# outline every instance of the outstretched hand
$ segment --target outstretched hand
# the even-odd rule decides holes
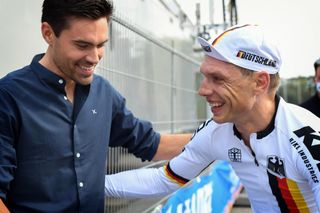
[[[4,204],[2,200],[0,198],[0,212],[3,213],[10,213],[10,212]]]

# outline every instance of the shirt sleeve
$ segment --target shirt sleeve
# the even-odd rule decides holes
[[[214,153],[216,149],[213,147],[212,138],[211,136],[214,130],[215,124],[212,120],[208,120],[201,125],[195,132],[191,140],[185,147],[183,151],[179,156],[172,159],[169,164],[169,168],[167,170],[168,174],[174,179],[178,180],[180,179],[175,177],[180,177],[185,179],[190,180],[197,176],[215,160]]]
[[[210,138],[212,127],[208,125],[200,131],[197,132],[181,154],[174,158],[165,166],[157,169],[142,169],[127,171],[111,175],[105,175],[105,192],[106,196],[133,198],[157,197],[166,195],[178,189],[178,188],[197,176],[204,169],[212,162],[212,157],[208,148],[208,143],[210,143]]]
[[[5,199],[7,192],[9,189],[9,183],[13,180],[14,176],[14,172],[16,167],[16,154],[14,146],[14,142],[17,135],[18,126],[17,122],[16,113],[15,114],[16,108],[14,102],[9,94],[1,89],[0,90],[0,198]]]
[[[124,198],[141,198],[162,197],[178,189],[180,185],[169,180],[166,176],[163,167],[157,169],[153,168],[143,169],[139,169],[122,172],[116,174],[110,175],[105,175],[105,196]]]
[[[121,146],[127,148],[129,152],[142,159],[143,160],[152,160],[157,150],[160,140],[160,135],[154,131],[151,123],[140,119],[136,118],[131,111],[127,109],[125,104],[125,100],[118,92],[114,91],[114,110],[112,121],[110,141],[110,146],[113,147]]]

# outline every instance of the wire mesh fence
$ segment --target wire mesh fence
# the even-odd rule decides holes
[[[105,55],[98,68],[98,73],[110,81],[113,86],[126,98],[128,108],[139,118],[151,121],[156,131],[166,133],[190,132],[198,126],[200,122],[206,119],[206,113],[200,112],[206,109],[205,101],[199,98],[197,94],[199,62],[181,53],[175,49],[173,45],[169,45],[145,33],[135,26],[130,24],[117,15],[113,15],[110,25],[110,41],[107,46]],[[110,148],[108,158],[106,165],[106,173],[110,174],[132,169],[148,166],[160,166],[162,162],[158,164],[150,164],[150,162],[143,162],[132,155],[122,148]],[[133,209],[133,203],[142,202],[138,199],[122,199],[106,198],[106,212],[125,212],[129,209]],[[154,201],[150,200],[143,208],[148,208],[148,205],[152,205]]]

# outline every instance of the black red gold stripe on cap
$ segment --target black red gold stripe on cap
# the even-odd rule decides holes
[[[230,29],[225,31],[221,34],[212,42],[212,46],[213,46],[221,40],[222,38],[223,37],[230,32],[235,30],[241,28],[249,26],[254,26],[256,25],[247,24],[245,25],[244,25],[236,27]]]
[[[174,173],[170,167],[169,163],[165,165],[164,170],[167,177],[174,182],[180,185],[181,186],[187,183],[189,180],[182,177]]]
[[[269,183],[273,194],[275,196],[279,206],[281,212],[297,212],[297,213],[301,212],[305,213],[310,212],[310,210],[302,195],[298,186],[295,182],[289,179],[285,178],[280,178],[275,176],[268,172]]]

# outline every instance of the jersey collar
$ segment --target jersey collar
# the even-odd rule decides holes
[[[257,139],[261,139],[265,137],[271,133],[274,129],[275,125],[275,120],[278,109],[279,104],[280,100],[280,99],[279,95],[276,95],[275,98],[275,111],[271,121],[270,122],[266,128],[266,129],[263,130],[259,132],[257,132]],[[233,128],[234,134],[237,138],[241,140],[242,139],[241,134],[237,129],[235,125],[233,125]]]

